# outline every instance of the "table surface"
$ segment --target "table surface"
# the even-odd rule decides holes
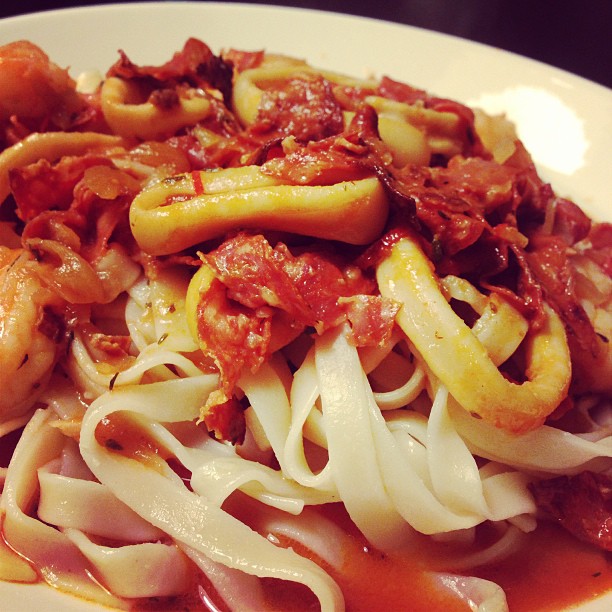
[[[612,88],[612,0],[274,0],[267,2],[256,0],[255,3],[303,7],[358,15],[407,24],[462,37],[511,51],[569,71]],[[1,18],[42,10],[98,4],[91,0],[10,0],[2,2],[0,13]]]

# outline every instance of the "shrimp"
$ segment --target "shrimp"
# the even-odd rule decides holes
[[[17,41],[0,47],[0,123],[7,120],[13,115],[22,120],[35,119],[50,119],[53,124],[61,127],[69,123],[74,113],[82,109],[86,104],[77,92],[75,83],[66,70],[54,64],[40,48],[28,41]]]
[[[66,326],[63,314],[65,302],[49,289],[44,287],[36,271],[38,264],[29,252],[20,248],[16,249],[0,246],[0,423],[22,416],[31,408],[47,383],[59,355]]]
[[[576,298],[584,310],[595,332],[591,342],[584,345],[574,341],[574,364],[576,375],[575,392],[601,393],[612,397],[612,226],[602,225],[592,233],[590,238],[577,245],[570,259],[570,266],[574,273]]]

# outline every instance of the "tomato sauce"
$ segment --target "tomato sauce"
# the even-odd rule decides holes
[[[324,567],[340,586],[345,598],[347,612],[409,609],[413,612],[439,610],[451,612],[469,610],[469,607],[450,592],[441,588],[427,569],[427,561],[430,556],[430,550],[423,550],[424,556],[391,554],[386,554],[372,548],[350,520],[342,504],[331,504],[322,509],[323,513],[349,533],[350,550],[344,550],[344,565],[339,570],[329,567]]]
[[[474,574],[496,582],[504,588],[511,612],[557,611],[591,600],[608,592],[612,592],[612,553],[599,550],[578,540],[556,524],[541,522],[535,531],[525,538],[525,545],[519,552],[500,563],[486,567],[475,569]]]
[[[160,457],[166,458],[165,454],[143,434],[133,422],[121,412],[117,412],[101,420],[96,430],[96,439],[99,444],[112,451],[117,452],[127,457],[137,458],[151,467],[159,463]]]
[[[344,545],[344,555],[345,561],[340,569],[331,567],[314,558],[332,577],[340,587],[344,596],[347,612],[367,612],[399,610],[409,610],[413,612],[430,612],[434,610],[444,610],[444,612],[465,612],[471,609],[448,590],[441,588],[432,575],[425,571],[419,559],[406,556],[390,556],[369,547],[359,538],[352,538]],[[268,589],[267,595],[275,610],[282,610],[294,612],[319,609],[317,600],[304,586],[286,583],[276,584],[274,589]],[[299,545],[291,543],[292,548],[305,556],[313,556]]]
[[[556,524],[542,521],[536,530],[522,539],[523,544],[518,551],[502,561],[460,573],[487,579],[499,584],[505,591],[510,612],[535,612],[558,611],[587,602],[612,591],[612,554],[595,548],[578,540]],[[451,567],[443,568],[444,559],[443,546],[432,545],[425,537],[417,554],[399,554],[385,555],[367,546],[339,505],[326,507],[324,513],[351,533],[350,550],[345,551],[346,564],[338,571],[322,564],[340,586],[345,596],[347,612],[372,612],[382,610],[438,611],[469,610],[468,606],[436,583],[427,572],[427,567],[436,567],[435,571],[454,573]],[[285,583],[283,590],[274,594],[274,600],[282,610],[301,610],[316,609],[316,602],[305,606],[310,601],[307,595]],[[300,545],[291,544],[295,549],[307,556],[307,551],[299,551]]]
[[[542,521],[535,531],[525,537],[521,549],[501,562],[470,570],[464,573],[493,581],[504,589],[511,612],[559,611],[594,599],[612,591],[612,554],[595,548],[578,540],[558,525]],[[454,610],[463,609],[460,602],[440,604],[440,587],[428,583],[426,575],[421,573],[428,556],[437,564],[441,559],[427,546],[422,552],[421,565],[402,556],[375,559],[352,553],[346,557],[350,560],[349,566],[344,568],[344,576],[334,576],[347,596],[347,610],[397,610],[401,609],[420,610]],[[350,596],[360,590],[358,597]]]

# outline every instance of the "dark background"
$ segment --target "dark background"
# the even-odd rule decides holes
[[[359,15],[407,24],[458,36],[491,45],[523,55],[569,71],[612,88],[612,0],[274,0],[270,3],[259,0],[259,4],[294,6]],[[4,0],[0,9],[0,17],[6,17],[41,10],[98,4],[90,0]]]

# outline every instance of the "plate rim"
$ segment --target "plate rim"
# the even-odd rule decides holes
[[[403,22],[395,22],[389,19],[373,17],[314,7],[304,7],[270,4],[259,2],[250,3],[244,2],[225,2],[214,0],[203,2],[196,0],[182,0],[172,1],[154,0],[150,1],[140,0],[135,2],[104,2],[92,5],[49,8],[1,18],[0,27],[9,22],[18,23],[48,15],[90,12],[124,11],[129,12],[146,8],[155,10],[185,7],[198,10],[206,10],[210,8],[222,8],[226,10],[245,10],[294,13],[308,13],[324,17],[330,16],[345,20],[351,20],[365,22],[373,22],[394,28],[406,29],[438,37],[447,41],[460,44],[464,43],[473,47],[485,49],[489,52],[500,53],[532,64],[548,71],[553,71],[559,75],[582,81],[586,86],[593,86],[612,96],[612,88],[576,73],[530,56],[458,35]]]

